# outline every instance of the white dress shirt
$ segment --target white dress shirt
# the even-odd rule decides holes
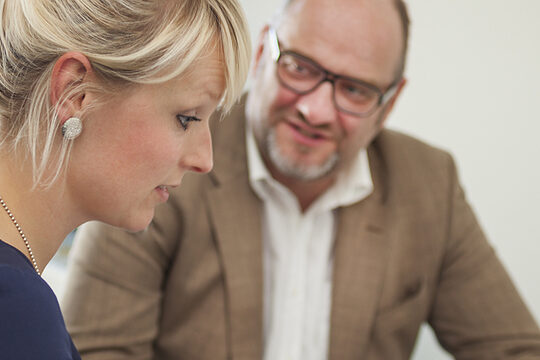
[[[303,214],[296,198],[292,192],[272,178],[259,153],[252,133],[248,128],[247,135],[247,148],[250,185],[264,203],[262,224],[264,276],[264,360],[326,360],[328,353],[332,283],[333,254],[332,249],[335,236],[335,211],[338,207],[353,204],[367,197],[374,190],[366,150],[360,151],[350,170],[340,175],[334,185],[319,198]]]

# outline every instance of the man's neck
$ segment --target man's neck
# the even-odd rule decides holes
[[[277,171],[273,166],[269,166],[269,171],[273,178],[291,191],[296,197],[303,213],[313,204],[313,202],[316,200],[330,188],[335,183],[336,179],[336,175],[322,177],[322,178],[310,181],[294,179],[286,176]]]

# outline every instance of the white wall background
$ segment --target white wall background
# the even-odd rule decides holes
[[[389,126],[412,134],[452,152],[457,162],[463,185],[484,229],[537,320],[540,320],[540,209],[540,86],[540,0],[408,0],[412,22],[409,58],[407,70],[408,84],[389,122]],[[241,0],[246,11],[255,45],[261,27],[279,5],[282,0]],[[429,328],[425,327],[421,332],[413,360],[451,359],[438,346]],[[44,274],[60,297],[63,290],[64,266],[61,259],[51,263]]]
[[[536,318],[540,320],[540,124],[540,0],[408,0],[411,21],[411,39],[407,75],[409,82],[389,122],[390,127],[400,129],[448,150],[455,156],[463,185],[484,229]],[[254,44],[257,40],[259,29],[280,4],[282,0],[241,0],[249,20]],[[441,351],[427,326],[422,332],[413,360],[451,359]]]

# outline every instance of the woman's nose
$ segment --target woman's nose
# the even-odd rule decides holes
[[[189,171],[200,173],[206,173],[212,170],[213,164],[213,156],[211,136],[210,130],[207,124],[193,124],[193,131],[197,125],[202,125],[190,134],[188,132],[187,136],[192,135],[190,141],[186,143],[187,149],[181,149],[186,153],[181,162],[180,166],[185,168]]]

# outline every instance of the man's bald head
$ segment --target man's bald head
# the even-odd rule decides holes
[[[397,69],[397,77],[401,78],[403,76],[405,68],[407,51],[408,51],[408,45],[409,33],[410,21],[408,12],[406,4],[403,0],[376,0],[379,1],[390,1],[393,5],[399,17],[401,24],[403,44],[402,54],[400,63]],[[278,26],[288,14],[288,11],[291,5],[299,1],[309,1],[307,0],[285,0],[277,13],[275,21],[274,26]],[[333,1],[340,1],[338,0],[330,0]],[[366,0],[359,0],[362,1],[368,1]]]

